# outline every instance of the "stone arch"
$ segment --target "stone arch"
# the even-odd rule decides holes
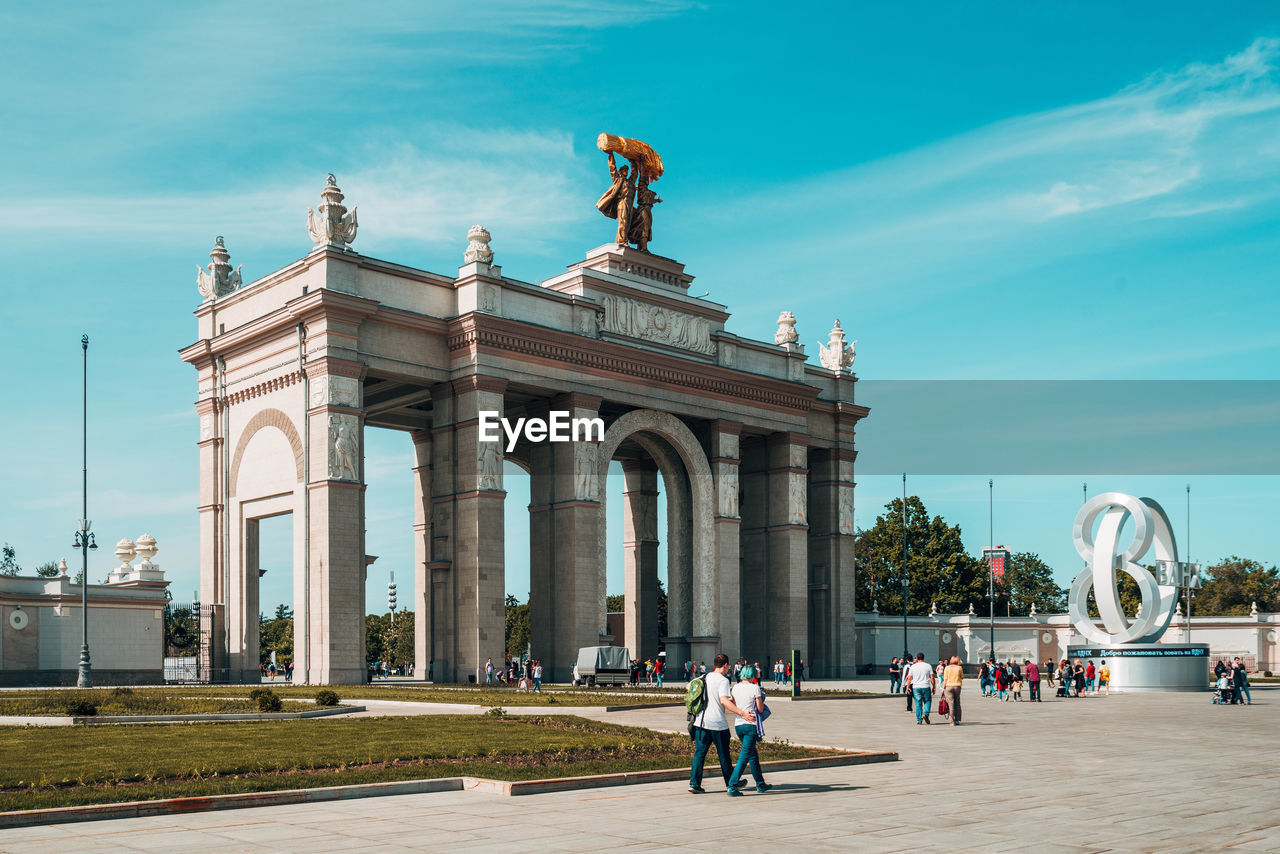
[[[609,425],[596,457],[600,521],[598,528],[599,572],[605,573],[607,530],[605,509],[606,493],[604,486],[610,461],[623,441],[637,432],[663,439],[680,459],[687,474],[691,495],[692,525],[692,631],[695,636],[710,637],[719,635],[718,583],[714,576],[714,520],[715,497],[713,476],[703,448],[687,425],[671,414],[653,410],[632,410]]]
[[[303,481],[303,464],[302,443],[294,424],[283,411],[275,408],[267,408],[255,414],[240,432],[240,437],[230,466],[230,494],[237,494],[238,473],[243,456],[251,440],[259,430],[269,427],[274,427],[283,433],[293,452],[297,481]]]

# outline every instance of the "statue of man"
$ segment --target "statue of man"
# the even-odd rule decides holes
[[[628,166],[617,167],[614,152],[609,152],[608,162],[612,183],[610,187],[597,203],[597,208],[605,215],[618,221],[616,244],[627,245],[633,217],[636,186]]]
[[[637,201],[634,225],[632,229],[632,238],[638,249],[647,252],[647,246],[652,237],[652,206],[663,201],[650,187],[648,177],[642,174],[637,183]]]

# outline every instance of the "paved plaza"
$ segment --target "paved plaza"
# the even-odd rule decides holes
[[[1208,694],[1148,694],[1014,704],[982,699],[972,684],[966,688],[964,726],[916,726],[899,698],[777,704],[769,735],[800,743],[898,751],[901,762],[775,774],[772,793],[728,799],[713,771],[706,795],[690,795],[679,782],[512,798],[457,792],[14,829],[0,832],[0,850],[7,852],[64,851],[458,851],[737,850],[1137,852],[1205,850],[1280,851],[1279,691],[1258,686],[1253,707],[1214,707]],[[671,729],[684,723],[681,709],[588,713],[598,719]]]

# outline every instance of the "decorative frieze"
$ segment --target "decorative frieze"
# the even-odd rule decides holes
[[[715,355],[715,346],[710,337],[711,329],[710,324],[706,319],[616,295],[607,295],[601,300],[604,310],[603,327],[605,331],[685,349],[708,355]]]
[[[310,387],[310,406],[314,408],[328,404],[356,408],[361,408],[362,386],[357,378],[331,375],[322,375],[314,379]]]

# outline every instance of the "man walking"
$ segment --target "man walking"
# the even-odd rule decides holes
[[[927,663],[923,652],[917,652],[916,661],[907,670],[907,687],[913,698],[917,721],[917,725],[930,724],[929,715],[931,709],[932,697],[936,680],[934,669]]]
[[[894,694],[898,692],[901,684],[902,672],[899,657],[894,657],[888,669],[888,673],[890,681],[889,693]]]
[[[715,655],[713,672],[706,674],[706,706],[694,720],[695,748],[690,775],[689,792],[699,794],[705,791],[701,785],[706,756],[710,747],[714,745],[719,761],[723,778],[728,789],[731,775],[729,724],[725,712],[733,713],[749,723],[755,723],[755,711],[751,709],[741,709],[734,703],[729,678],[729,661],[725,653]]]
[[[1025,677],[1028,684],[1030,693],[1028,698],[1032,702],[1041,702],[1040,687],[1041,689],[1041,675],[1038,666],[1034,663],[1024,659],[1025,669]]]
[[[494,667],[492,658],[488,658],[486,663],[485,670],[486,677],[485,678],[486,685],[493,684],[494,672]]]

